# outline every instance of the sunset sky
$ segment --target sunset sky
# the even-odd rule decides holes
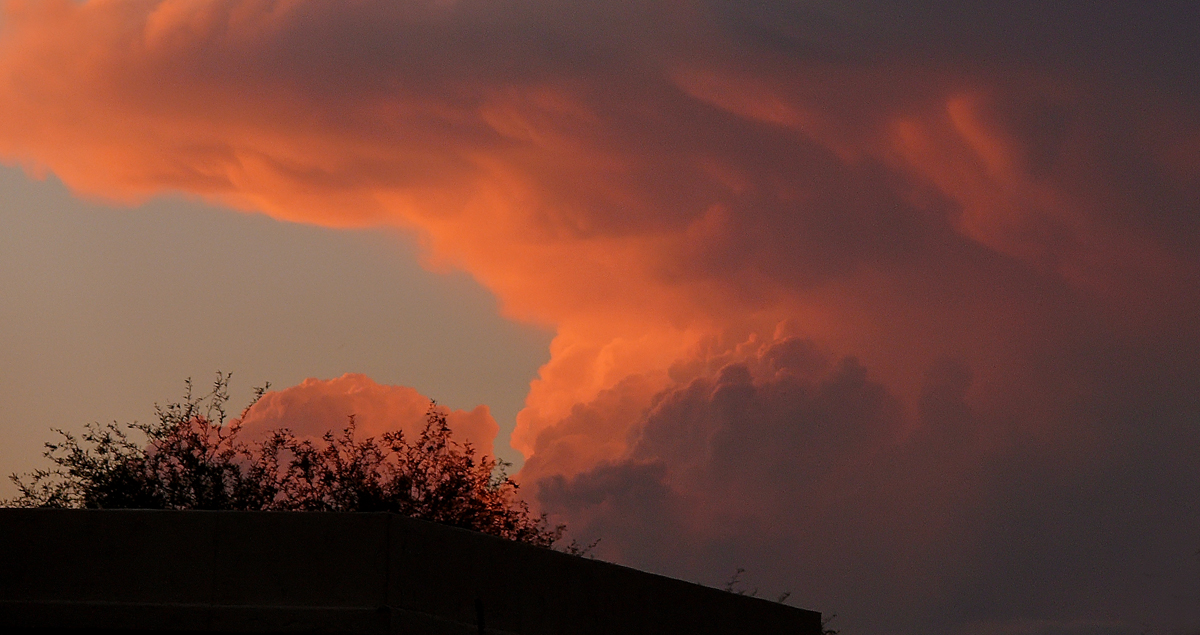
[[[0,469],[31,470],[50,428],[150,417],[153,403],[178,397],[185,376],[206,383],[217,369],[233,372],[239,399],[264,380],[276,388],[248,415],[251,429],[287,425],[315,432],[355,414],[369,433],[417,425],[427,397],[454,409],[450,424],[466,438],[518,464],[523,495],[586,542],[599,537],[598,557],[719,587],[740,567],[745,588],[831,614],[843,633],[1119,634],[1200,632],[1200,34],[1196,2],[691,0],[645,3],[532,0],[4,0],[0,29],[0,373]]]

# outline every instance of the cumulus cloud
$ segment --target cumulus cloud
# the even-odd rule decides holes
[[[748,568],[741,587],[770,597],[789,589],[799,600],[842,614],[841,626],[863,632],[1123,633],[1183,627],[1194,623],[1197,598],[1194,515],[1180,506],[1200,493],[1186,449],[1170,451],[1140,436],[1157,427],[1194,427],[1186,414],[1162,412],[1142,420],[1125,412],[1096,413],[1094,402],[1078,404],[1086,412],[1060,413],[1056,425],[1073,416],[1074,433],[1057,439],[1035,438],[1022,425],[980,407],[974,372],[959,359],[942,359],[925,370],[916,409],[910,411],[855,358],[831,359],[809,341],[787,338],[760,345],[752,356],[658,393],[634,423],[627,452],[573,475],[543,476],[536,486],[541,504],[555,516],[570,519],[581,537],[601,537],[598,554],[649,569],[684,575],[719,587],[739,568]],[[1108,396],[1114,408],[1129,408],[1146,400]],[[1191,429],[1174,437],[1193,446],[1200,434]],[[525,470],[539,470],[542,454],[536,452]],[[609,397],[578,410],[605,410]]]
[[[655,570],[681,570],[716,585],[740,567],[752,568],[743,582],[774,594],[788,588],[808,602],[842,601],[835,610],[845,615],[861,612],[854,598],[874,597],[887,580],[909,580],[891,590],[883,614],[937,593],[939,562],[952,559],[962,546],[944,542],[937,526],[947,524],[954,490],[939,481],[948,470],[927,468],[906,449],[928,447],[903,433],[901,403],[853,357],[834,361],[817,352],[811,342],[789,338],[762,347],[759,354],[658,394],[645,414],[628,454],[572,477],[550,476],[539,483],[539,498],[550,511],[576,520],[576,531],[601,537],[604,552]],[[963,447],[945,443],[938,449],[949,458],[962,454]],[[756,570],[767,553],[773,553],[778,566]],[[859,621],[859,629],[896,626]],[[873,575],[863,575],[863,567],[873,568]]]
[[[612,557],[710,581],[737,566],[758,567],[769,584],[805,585],[798,597],[900,632],[924,629],[1134,628],[1136,620],[1192,628],[1200,621],[1186,563],[1196,547],[1195,468],[1185,459],[1200,408],[1200,285],[1200,100],[1194,39],[1200,17],[1189,2],[1012,2],[994,6],[937,1],[585,3],[542,0],[518,3],[279,0],[7,0],[0,37],[0,156],[37,174],[52,171],[82,195],[130,202],[174,190],[285,219],[330,226],[400,226],[421,237],[431,266],[464,268],[496,294],[508,316],[555,327],[550,360],[532,386],[511,443],[529,457],[521,477],[547,508],[606,537]],[[409,409],[413,400],[346,378],[295,389],[295,404],[321,411],[323,391],[359,386],[362,413]],[[479,434],[490,441],[490,418],[479,415]]]
[[[354,416],[357,436],[377,438],[385,432],[402,431],[409,438],[415,438],[424,427],[431,400],[410,387],[381,385],[363,375],[349,373],[331,380],[307,379],[298,385],[264,394],[242,419],[243,430],[253,436],[260,436],[271,430],[288,428],[301,438],[318,437],[331,430],[336,431],[348,424],[348,418]],[[484,454],[494,455],[493,444],[499,428],[486,406],[481,405],[470,411],[446,410],[446,420],[456,440],[469,442]]]

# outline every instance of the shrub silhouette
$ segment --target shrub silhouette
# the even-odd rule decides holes
[[[544,515],[536,516],[517,495],[517,484],[504,472],[508,465],[489,456],[477,456],[472,444],[455,442],[443,412],[431,401],[422,432],[410,441],[399,431],[357,440],[353,415],[339,434],[331,431],[318,440],[302,439],[286,428],[271,431],[265,440],[250,444],[239,440],[242,419],[267,388],[256,389],[255,398],[239,418],[230,419],[227,412],[229,375],[218,373],[211,391],[197,398],[188,379],[183,401],[155,407],[156,421],[146,424],[89,424],[79,437],[57,428],[61,441],[47,444],[45,455],[55,466],[12,478],[20,494],[7,505],[29,507],[322,511],[388,511],[549,548],[563,536],[564,526],[550,527]],[[130,433],[140,433],[145,443],[132,440]]]

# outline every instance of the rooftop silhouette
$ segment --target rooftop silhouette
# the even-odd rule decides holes
[[[0,629],[11,631],[265,633],[306,632],[311,633],[469,635],[727,634],[732,633],[820,635],[821,614],[483,534],[386,513],[365,513],[0,509]]]

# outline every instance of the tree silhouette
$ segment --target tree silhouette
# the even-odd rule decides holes
[[[316,440],[299,438],[287,427],[270,431],[264,441],[245,443],[239,437],[242,419],[267,387],[256,389],[255,398],[238,418],[230,419],[227,412],[229,375],[218,373],[211,391],[198,397],[188,379],[183,401],[155,407],[156,421],[146,424],[88,424],[80,437],[56,428],[62,440],[46,444],[45,454],[54,467],[11,477],[20,494],[6,505],[29,507],[324,511],[387,511],[490,534],[549,548],[563,536],[564,526],[550,527],[544,515],[536,516],[517,495],[517,485],[506,473],[507,464],[487,455],[478,456],[472,444],[454,441],[444,413],[431,401],[423,429],[411,442],[399,431],[358,440],[353,415],[339,434],[331,431]],[[140,443],[131,438],[131,433],[145,437]]]

